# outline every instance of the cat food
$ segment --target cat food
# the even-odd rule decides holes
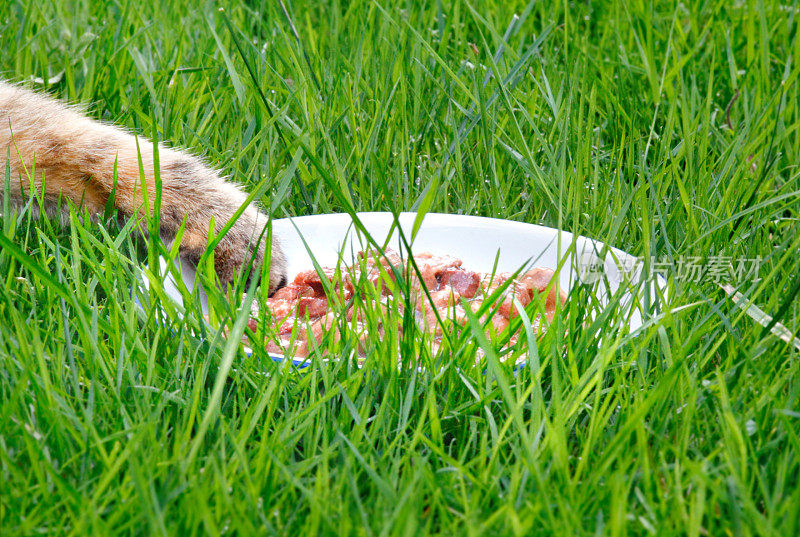
[[[383,308],[396,307],[402,312],[405,304],[411,304],[417,325],[432,336],[435,345],[442,341],[443,331],[456,324],[465,325],[468,321],[464,307],[476,313],[490,296],[494,303],[487,309],[494,312],[486,326],[488,337],[493,338],[505,333],[510,321],[518,314],[517,305],[524,307],[539,296],[543,298],[543,310],[548,323],[552,321],[558,301],[563,303],[565,298],[555,285],[549,286],[554,272],[544,268],[534,268],[513,278],[511,273],[486,274],[472,271],[462,266],[462,261],[453,257],[425,252],[413,255],[413,264],[401,258],[397,252],[388,249],[382,254],[360,252],[355,266],[337,269],[326,267],[319,273],[314,270],[299,272],[291,283],[274,293],[261,311],[274,325],[277,338],[268,342],[266,347],[269,352],[305,358],[318,345],[322,344],[324,336],[339,338],[339,317],[343,314],[363,344],[368,339],[362,313],[354,306],[356,294],[371,286],[371,293],[362,292],[361,297],[370,296]],[[531,321],[535,330],[541,330],[545,325],[537,314]],[[253,317],[247,325],[255,334],[259,320]],[[400,293],[408,293],[410,300],[391,300]],[[404,291],[396,279],[402,277],[408,288]],[[515,344],[518,335],[508,337],[508,345]],[[505,283],[504,292],[491,296]]]

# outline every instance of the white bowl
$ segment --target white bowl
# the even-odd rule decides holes
[[[472,216],[430,213],[425,216],[412,242],[412,232],[417,215],[413,213],[400,213],[398,221],[414,253],[429,251],[438,254],[447,254],[461,259],[465,268],[480,272],[491,272],[495,264],[498,272],[512,272],[524,267],[545,267],[558,271],[561,289],[568,291],[575,285],[591,285],[601,308],[622,287],[620,305],[632,331],[641,327],[643,316],[655,311],[666,296],[666,283],[660,275],[653,280],[642,279],[642,261],[627,253],[594,240],[551,228],[512,221]],[[325,214],[273,220],[273,233],[280,238],[286,258],[289,281],[300,271],[313,269],[310,251],[321,266],[335,266],[342,255],[346,264],[367,245],[362,234],[357,231],[350,216],[346,214]],[[378,243],[398,250],[404,250],[392,213],[372,212],[357,215],[364,228]],[[195,269],[186,262],[180,262],[184,282],[190,290],[194,283]],[[176,302],[181,303],[181,294],[170,276],[165,283],[165,290]],[[201,288],[200,293],[204,311],[207,311],[207,300]]]

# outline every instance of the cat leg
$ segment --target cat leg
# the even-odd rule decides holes
[[[45,198],[51,200],[65,196],[91,214],[101,214],[112,191],[116,210],[128,217],[143,217],[148,211],[152,213],[157,198],[153,144],[148,139],[136,137],[117,127],[89,119],[78,110],[48,97],[0,82],[0,171],[5,169],[7,157],[11,168],[12,195],[24,200],[27,189],[44,189]],[[206,249],[209,228],[212,218],[217,232],[233,218],[234,213],[246,202],[246,194],[198,158],[186,152],[159,145],[161,190],[160,209],[160,232],[165,241],[171,241],[185,220],[185,227],[180,249],[188,260],[197,263]],[[215,268],[222,282],[230,282],[245,265],[252,265],[251,276],[257,272],[266,255],[266,216],[250,203],[215,248]],[[273,290],[285,284],[285,261],[277,238],[272,240],[269,287]],[[26,178],[35,161],[33,184]]]

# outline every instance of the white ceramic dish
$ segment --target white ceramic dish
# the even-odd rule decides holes
[[[496,260],[498,272],[513,272],[522,267],[544,267],[559,271],[561,289],[568,290],[578,284],[591,284],[600,304],[604,306],[622,285],[624,294],[620,303],[627,312],[630,330],[637,330],[642,324],[643,315],[656,310],[666,293],[666,284],[661,276],[649,282],[640,281],[643,266],[638,259],[622,251],[584,237],[550,228],[505,220],[471,216],[429,213],[424,218],[412,243],[412,252],[431,252],[451,255],[463,260],[463,266],[474,271],[491,272]],[[310,251],[321,266],[335,266],[342,255],[346,264],[367,244],[347,214],[326,214],[274,220],[273,233],[280,238],[288,263],[289,281],[300,271],[313,269]],[[367,232],[377,241],[397,250],[404,250],[391,213],[359,213],[358,217]],[[407,240],[411,242],[416,213],[400,213],[399,223]],[[190,290],[193,286],[195,271],[188,263],[181,262],[183,281]],[[165,290],[177,303],[182,301],[174,280],[165,281]],[[206,296],[201,290],[204,312],[207,308]],[[300,365],[304,360],[294,359]],[[280,354],[274,359],[284,359]],[[642,299],[649,292],[649,298]]]

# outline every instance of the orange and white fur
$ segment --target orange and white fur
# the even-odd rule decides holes
[[[146,213],[140,171],[140,157],[151,212],[157,198],[152,142],[144,138],[137,138],[123,129],[87,118],[79,109],[46,96],[0,80],[0,178],[4,179],[6,168],[10,163],[11,205],[26,203],[34,195],[42,195],[47,213],[55,218],[60,197],[62,207],[66,207],[65,198],[93,217],[102,215],[113,189],[115,209],[124,217],[143,217]],[[170,243],[185,220],[185,228],[180,247],[182,256],[196,264],[206,249],[209,226],[213,216],[216,230],[220,230],[246,201],[246,194],[198,158],[185,152],[159,145],[158,153],[162,185],[160,209],[161,237]],[[264,227],[268,218],[250,204],[215,248],[215,268],[222,282],[230,282],[245,263],[254,263],[251,274],[255,274],[265,255]],[[272,245],[269,286],[271,291],[285,284],[285,259],[275,238]],[[4,189],[0,180],[0,200]]]

